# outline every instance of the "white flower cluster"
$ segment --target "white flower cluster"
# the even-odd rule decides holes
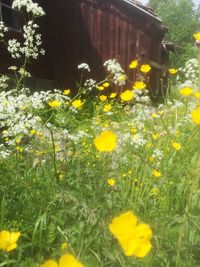
[[[105,66],[107,71],[113,78],[115,84],[121,86],[125,85],[126,81],[126,76],[124,71],[119,63],[116,59],[112,59],[105,61],[104,66]]]
[[[159,167],[160,167],[162,159],[164,158],[164,154],[162,150],[161,152],[161,150],[157,148],[153,150],[152,157],[155,159],[156,165],[154,166]]]
[[[78,69],[88,70],[86,71],[90,72],[90,68],[88,64],[84,63],[80,63],[82,64],[78,65]]]
[[[18,71],[21,76],[26,77],[31,77],[31,74],[23,68],[20,68],[19,71]]]
[[[0,80],[0,89],[4,89],[3,90],[7,88],[8,87],[8,83],[7,83],[9,79],[6,75],[1,75]]]
[[[6,28],[5,26],[3,22],[4,21],[0,21],[0,39],[4,38],[5,31],[6,33],[8,30],[7,26]]]
[[[10,90],[7,92],[3,91],[0,95],[0,128],[5,128],[5,127],[9,129],[7,134],[10,136],[15,136],[21,133],[27,134],[30,128],[34,128],[36,127],[35,123],[40,121],[39,117],[34,115],[34,110],[37,110],[37,112],[41,109],[45,108],[45,105],[47,105],[47,102],[53,99],[56,99],[62,103],[66,102],[66,96],[62,95],[62,92],[58,93],[47,91],[36,92],[29,96],[21,93],[19,96],[13,96]]]
[[[11,39],[13,40],[9,40],[8,43],[8,48],[7,48],[9,53],[11,54],[12,58],[17,59],[21,57],[20,52],[21,45],[20,44],[16,39]]]
[[[110,59],[106,61],[105,61],[104,65],[109,73],[113,74],[113,75],[117,73],[124,73],[123,69],[122,68],[119,63],[116,59]]]
[[[198,74],[198,60],[194,58],[192,59],[190,59],[186,62],[184,67],[179,70],[183,73],[184,77],[184,80],[191,81],[189,82],[195,85],[197,84],[199,72]]]
[[[8,50],[12,57],[13,58],[17,59],[21,57],[22,55],[27,59],[37,59],[40,54],[42,55],[46,54],[45,53],[44,49],[41,48],[42,41],[41,40],[41,34],[37,34],[36,31],[36,30],[39,26],[32,21],[30,21],[23,27],[24,33],[23,35],[25,39],[23,46],[15,39],[9,40],[8,43]]]
[[[84,86],[87,87],[88,90],[91,91],[92,91],[92,89],[96,87],[97,82],[96,81],[92,79],[89,79],[85,81]]]
[[[17,9],[19,10],[23,8],[24,7],[25,7],[27,12],[30,13],[35,17],[39,17],[45,15],[45,13],[43,9],[36,3],[33,3],[32,0],[14,0],[12,6],[13,9]]]

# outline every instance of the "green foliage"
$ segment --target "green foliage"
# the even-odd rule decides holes
[[[193,33],[200,30],[200,14],[197,9],[194,5],[192,0],[168,0],[164,1],[156,0],[150,0],[148,4],[155,9],[157,15],[162,19],[162,23],[168,27],[170,31],[166,35],[165,39],[172,42],[176,45],[180,47],[177,51],[178,51],[178,61],[176,55],[172,56],[171,64],[177,67],[181,66],[189,59],[195,57],[195,52],[192,43],[194,43],[193,38]]]

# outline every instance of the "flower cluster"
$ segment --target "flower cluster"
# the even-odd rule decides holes
[[[7,26],[6,28],[3,21],[0,21],[0,40],[4,38],[4,35],[8,30]]]
[[[25,7],[27,12],[32,14],[35,17],[39,17],[45,15],[45,13],[43,9],[36,3],[32,3],[34,2],[31,0],[14,0],[12,6],[13,9],[17,9],[20,10]]]
[[[9,40],[8,45],[8,50],[12,57],[18,59],[16,58],[20,58],[22,56],[27,59],[37,59],[39,55],[44,55],[45,51],[41,47],[42,42],[41,39],[41,34],[37,34],[36,31],[38,27],[39,26],[32,21],[30,21],[23,27],[24,33],[23,35],[25,40],[22,47],[21,42],[19,42],[15,39]]]
[[[120,86],[125,85],[126,81],[126,76],[124,71],[117,60],[115,59],[110,60],[112,59],[108,60],[104,63],[105,68],[106,66],[107,71],[112,78],[113,76],[113,80],[115,84]]]

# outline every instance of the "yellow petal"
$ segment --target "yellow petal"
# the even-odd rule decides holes
[[[52,260],[47,260],[45,263],[40,266],[41,267],[58,267],[58,265],[56,261]]]
[[[65,254],[60,258],[59,263],[59,267],[84,267],[84,265],[83,265],[71,254]]]

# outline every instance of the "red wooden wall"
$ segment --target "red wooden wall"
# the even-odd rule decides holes
[[[48,54],[50,65],[50,71],[53,78],[59,86],[63,87],[72,86],[78,77],[77,65],[84,62],[89,64],[92,71],[90,75],[96,79],[101,79],[105,73],[102,63],[106,60],[115,58],[119,61],[123,68],[131,74],[131,78],[134,79],[134,72],[126,68],[133,59],[138,58],[143,62],[154,61],[161,64],[161,43],[164,33],[159,20],[152,16],[126,3],[122,0],[61,0],[56,5],[54,0],[48,0],[46,7],[47,16],[48,48]],[[160,78],[160,70],[154,69],[150,79],[153,90],[158,87]]]
[[[164,35],[164,31],[159,20],[155,17],[137,7],[131,5],[125,0],[58,0],[60,1],[50,0],[46,1],[42,0],[38,0],[46,12],[46,16],[40,19],[41,30],[43,35],[44,47],[46,50],[46,56],[40,59],[38,63],[33,64],[31,68],[33,75],[42,78],[54,80],[55,86],[63,88],[68,87],[73,87],[75,82],[79,80],[80,74],[77,68],[78,64],[85,62],[91,67],[90,77],[99,80],[104,78],[105,72],[103,65],[104,60],[116,58],[134,81],[136,74],[128,69],[129,63],[136,58],[146,63],[150,60],[158,63],[162,63],[161,56],[161,42]],[[160,70],[154,68],[151,72],[150,82],[151,87],[154,92],[159,89],[160,74]],[[0,71],[9,65],[4,52],[0,53],[2,58],[0,66]]]

